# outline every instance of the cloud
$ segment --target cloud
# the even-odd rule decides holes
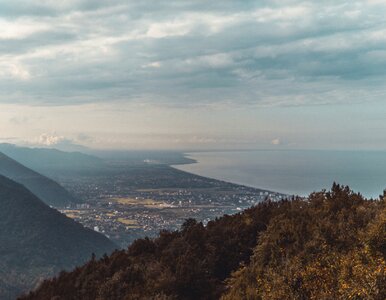
[[[82,133],[77,134],[74,138],[69,138],[59,134],[55,133],[45,133],[41,134],[38,138],[27,141],[18,141],[18,144],[36,147],[54,148],[59,150],[71,152],[76,151],[84,151],[88,149],[84,144],[91,144],[94,142],[94,138],[86,134]]]
[[[66,137],[62,135],[60,135],[54,132],[55,133],[45,133],[41,134],[38,138],[34,140],[34,143],[38,145],[53,147],[57,146],[72,145],[77,145],[87,143],[91,143],[95,140],[94,139],[93,137],[87,134],[83,133],[79,133],[75,136],[71,138]]]
[[[26,80],[30,79],[31,76],[29,70],[23,65],[16,62],[14,63],[10,63],[2,62],[4,63],[0,63],[0,79],[5,79],[18,80],[16,81],[22,80]]]
[[[143,65],[144,68],[159,68],[161,67],[161,63],[157,61],[155,62],[153,62]]]
[[[44,133],[38,138],[37,143],[40,145],[49,146],[53,146],[63,144],[72,143],[72,141],[71,140],[66,138],[63,136],[58,135],[55,133],[52,134]]]
[[[231,103],[241,105],[279,106],[336,103],[369,102],[379,99],[379,95],[385,93],[386,65],[384,50],[386,35],[383,22],[386,9],[385,1],[324,1],[320,2],[288,1],[226,1],[212,4],[202,0],[143,1],[103,0],[39,1],[16,0],[0,2],[0,103],[20,103],[52,105],[63,105],[104,102],[143,102],[179,106]]]

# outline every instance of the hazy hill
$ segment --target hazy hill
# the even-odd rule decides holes
[[[113,250],[115,246],[111,241],[102,235],[86,228],[46,205],[23,186],[0,175],[0,299],[13,299],[21,292],[33,288],[42,278],[50,276],[63,269],[70,269],[90,259],[92,253],[99,255]]]
[[[93,150],[89,152],[99,157],[109,161],[113,163],[116,162],[133,165],[151,164],[155,165],[160,164],[167,165],[171,165],[186,164],[195,163],[195,160],[186,157],[184,153],[179,151],[172,151],[152,150],[154,151],[149,150],[145,151],[146,150],[128,150],[124,151],[114,150]]]
[[[54,181],[26,167],[0,152],[0,174],[13,180],[23,185],[27,188],[47,204],[56,207],[64,207],[70,205],[68,204],[79,202],[79,201],[60,185]]]
[[[146,239],[137,240],[125,251],[118,251],[98,261],[93,260],[69,273],[64,272],[57,278],[43,283],[38,290],[23,298],[28,300],[55,299],[61,300],[128,299],[251,299],[271,300],[294,299],[363,299],[386,300],[386,206],[385,197],[378,201],[368,201],[344,187],[334,185],[332,191],[311,194],[308,200],[294,199],[290,201],[264,202],[237,215],[223,217],[210,223],[206,226],[188,219],[179,232],[161,232],[160,237],[154,240]]]
[[[0,146],[0,151],[11,158],[32,169],[47,176],[55,175],[59,172],[62,173],[75,173],[81,171],[93,170],[101,168],[104,166],[103,160],[94,156],[78,152],[66,152],[54,149],[42,148],[38,148],[20,147],[12,144],[2,143]]]

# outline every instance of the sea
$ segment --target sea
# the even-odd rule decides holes
[[[379,198],[386,186],[386,151],[338,151],[316,150],[254,150],[252,151],[224,151],[194,152],[186,153],[186,157],[196,160],[197,163],[174,166],[175,168],[195,174],[203,176],[248,186],[293,195],[307,196],[311,192],[330,188],[334,182],[348,186],[356,192],[359,192],[367,198]]]

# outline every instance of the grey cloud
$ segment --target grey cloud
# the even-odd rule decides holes
[[[54,10],[44,6],[37,3],[33,4],[26,1],[2,1],[0,4],[0,16],[7,18],[11,18],[23,16],[37,16],[52,15],[54,14]]]
[[[42,47],[43,46],[50,46],[73,41],[77,39],[77,35],[73,33],[62,31],[52,30],[48,32],[42,32],[31,35],[21,40],[15,39],[4,39],[0,40],[0,55],[9,55],[11,54],[16,55],[20,55],[24,53],[29,52]]]
[[[335,97],[336,101],[348,102],[357,101],[354,96],[371,85],[367,99],[371,100],[384,90],[382,82],[386,75],[386,30],[382,27],[386,6],[367,4],[361,1],[324,1],[320,3],[296,1],[228,1],[212,3],[205,1],[99,1],[73,0],[62,4],[49,0],[40,2],[18,1],[0,4],[0,17],[12,22],[17,32],[17,25],[27,21],[37,25],[31,32],[24,28],[18,36],[12,31],[0,40],[0,102],[12,102],[49,103],[55,105],[107,101],[126,101],[141,100],[180,105],[186,105],[224,101],[240,103],[268,105],[309,104],[324,103],[331,100],[324,97]]]
[[[83,12],[91,11],[116,5],[120,3],[120,1],[108,0],[110,1],[96,0],[75,0],[63,1],[43,0],[39,1],[19,0],[15,0],[11,1],[2,1],[0,4],[0,16],[7,18],[34,16],[40,17],[45,16],[59,16],[65,13],[80,11]]]

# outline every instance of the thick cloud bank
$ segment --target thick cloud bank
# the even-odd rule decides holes
[[[386,28],[384,24],[386,1],[224,1],[218,2],[177,0],[173,1],[121,1],[117,0],[21,1],[0,1],[0,103],[20,103],[61,105],[96,102],[124,101],[153,103],[183,106],[216,104],[303,105],[373,101],[386,93],[384,83],[386,72]]]

